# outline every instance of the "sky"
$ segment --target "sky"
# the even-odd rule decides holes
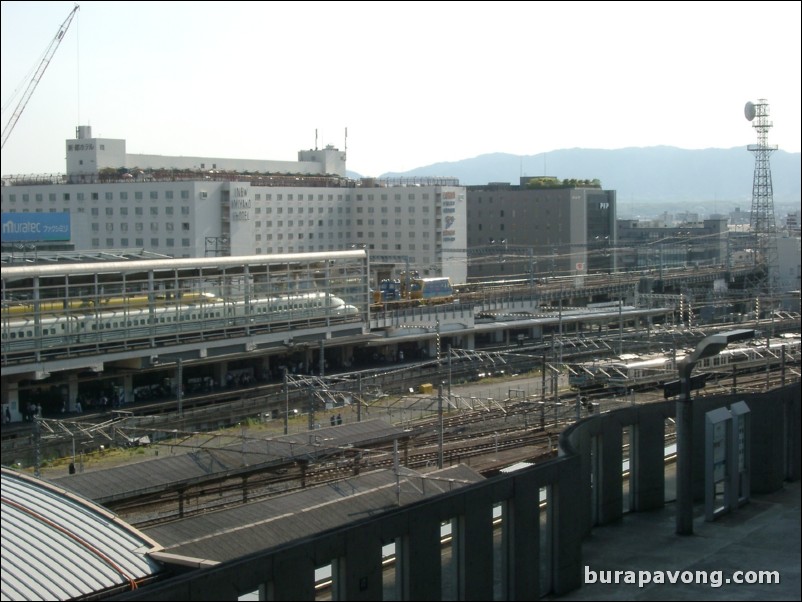
[[[127,153],[296,161],[298,151],[331,145],[347,151],[347,169],[368,177],[498,152],[529,156],[564,148],[613,149],[664,145],[688,149],[741,147],[757,142],[756,133],[744,116],[745,102],[767,99],[773,124],[768,142],[788,152],[800,152],[800,2],[216,2],[125,2],[85,1],[81,6],[2,149],[2,174],[64,173],[65,140],[74,137],[77,125],[91,125],[93,136],[126,140]],[[2,1],[2,117],[4,133],[30,80],[75,3],[64,1]]]

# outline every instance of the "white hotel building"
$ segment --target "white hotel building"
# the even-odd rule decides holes
[[[345,153],[333,147],[299,152],[297,162],[194,157],[125,154],[125,140],[92,138],[89,126],[80,126],[75,139],[66,140],[66,175],[40,178],[4,176],[2,191],[3,253],[64,248],[90,252],[106,250],[138,249],[179,258],[230,255],[274,254],[344,250],[356,245],[368,247],[377,277],[385,277],[408,266],[426,276],[449,276],[454,283],[467,281],[466,189],[452,179],[439,179],[389,182],[370,179],[350,180],[345,177]],[[34,234],[58,221],[60,235],[45,236]]]

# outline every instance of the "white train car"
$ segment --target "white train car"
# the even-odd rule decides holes
[[[568,382],[577,388],[610,388],[616,390],[634,390],[659,387],[666,382],[678,379],[678,365],[691,350],[677,350],[676,355],[672,352],[640,356],[631,354],[625,357],[573,366]],[[777,366],[783,361],[783,347],[785,351],[785,361],[789,364],[798,364],[800,360],[800,344],[802,340],[798,335],[791,335],[761,341],[757,339],[749,343],[729,346],[716,355],[701,359],[696,365],[696,373],[714,373],[731,374],[734,366],[738,372],[747,372]]]
[[[224,331],[235,328],[271,327],[279,324],[286,329],[293,325],[317,320],[336,319],[356,319],[360,312],[358,308],[329,293],[313,292],[229,302],[215,298],[211,301],[165,306],[142,307],[76,314],[48,315],[36,321],[30,317],[12,317],[2,322],[2,344],[4,353],[75,346],[104,344],[116,341],[146,340],[159,337]]]

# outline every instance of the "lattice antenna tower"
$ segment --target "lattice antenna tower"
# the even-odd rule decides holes
[[[776,290],[779,265],[776,222],[774,209],[772,181],[770,163],[770,155],[777,147],[768,144],[768,132],[773,125],[769,118],[769,106],[767,100],[760,99],[755,103],[747,102],[744,110],[745,116],[753,125],[757,133],[757,144],[748,145],[747,149],[755,154],[755,162],[750,219],[750,229],[753,237],[756,267],[753,277],[749,279],[748,287],[754,295],[767,294],[771,297]]]

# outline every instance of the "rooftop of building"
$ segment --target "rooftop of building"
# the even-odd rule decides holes
[[[658,511],[626,513],[622,520],[613,524],[595,527],[582,544],[583,586],[562,596],[548,596],[548,600],[800,600],[801,591],[802,541],[800,535],[800,481],[786,481],[780,490],[770,493],[753,495],[745,505],[711,522],[705,521],[705,504],[694,505],[693,535],[676,535],[675,530],[676,504],[668,504]],[[755,582],[736,583],[736,579]],[[776,577],[778,582],[765,582]]]

